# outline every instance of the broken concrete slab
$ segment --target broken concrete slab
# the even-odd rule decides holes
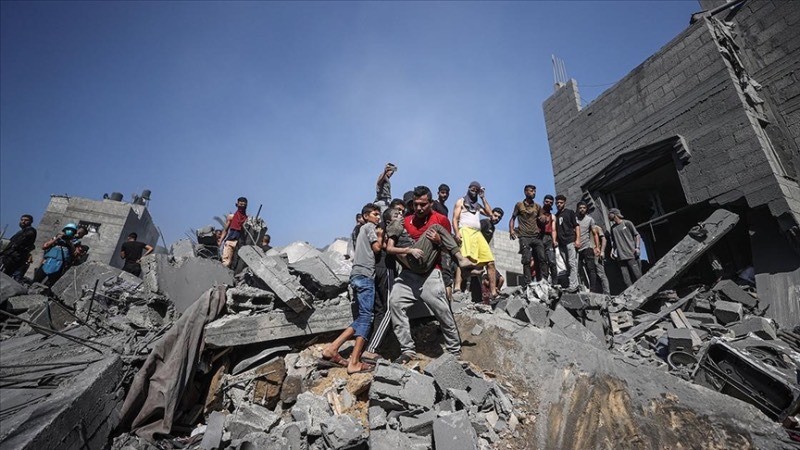
[[[707,233],[704,239],[698,240],[690,235],[686,236],[652,266],[640,279],[635,282],[622,293],[621,299],[629,310],[637,309],[648,302],[654,295],[685,272],[700,256],[733,228],[739,220],[739,215],[723,209],[717,209],[700,225]]]
[[[368,409],[368,421],[370,429],[373,430],[380,429],[386,427],[387,423],[387,414],[385,410],[379,406],[370,406]]]
[[[368,445],[370,450],[396,450],[400,449],[421,450],[429,450],[431,447],[431,441],[430,437],[421,436],[411,433],[405,433],[401,431],[392,429],[371,430],[369,437]]]
[[[736,338],[741,337],[751,333],[765,340],[772,340],[777,339],[777,332],[773,324],[768,319],[761,317],[749,317],[740,323],[732,326],[731,328]]]
[[[758,300],[745,291],[732,280],[722,280],[714,286],[712,290],[721,294],[729,301],[740,303],[748,308],[755,308],[758,304]]]
[[[350,415],[343,414],[328,417],[321,422],[322,437],[328,448],[335,450],[350,448],[355,446],[365,440],[363,425]]]
[[[0,305],[10,298],[28,293],[28,289],[16,281],[11,277],[0,271]]]
[[[52,292],[67,305],[72,306],[86,293],[92,293],[96,282],[98,294],[110,296],[110,291],[119,289],[144,294],[141,279],[120,269],[95,261],[90,261],[80,265],[71,267],[51,288]]]
[[[472,426],[467,412],[462,410],[437,418],[433,424],[433,436],[436,450],[466,450],[477,449],[478,442],[476,433]]]
[[[523,313],[524,308],[527,306],[527,302],[517,297],[511,297],[505,304],[504,309],[509,316],[518,319],[522,320],[524,316]]]
[[[433,377],[436,384],[441,392],[445,393],[450,389],[455,389],[464,391],[468,389],[471,377],[465,371],[454,355],[446,352],[431,362],[425,367],[424,372]]]
[[[311,258],[315,256],[319,256],[322,252],[312,246],[306,242],[296,241],[283,248],[280,252],[283,255],[285,255],[289,264],[293,264],[304,259]]]
[[[436,398],[436,392],[433,378],[410,370],[401,365],[379,362],[375,370],[372,384],[369,393],[371,405],[379,405],[388,410],[414,410],[418,409],[427,410],[433,409]]]
[[[275,293],[280,300],[294,311],[299,312],[309,309],[313,300],[311,295],[301,284],[298,278],[290,273],[288,267],[284,261],[278,257],[264,256],[260,248],[253,246],[244,246],[239,249],[238,256],[253,272],[257,277],[266,283],[269,288]]]
[[[262,365],[255,370],[255,375],[259,375],[259,378],[255,380],[252,397],[254,402],[261,404],[270,409],[274,409],[277,405],[280,399],[280,395],[281,387],[286,375],[286,370],[283,358],[279,357],[275,357]]]
[[[200,445],[200,449],[205,450],[215,450],[221,447],[222,437],[223,439],[224,426],[226,415],[218,411],[213,411],[209,417],[206,426],[206,430]]]
[[[716,319],[713,314],[708,313],[690,312],[684,312],[683,314],[692,326],[695,327],[699,326],[701,324],[716,324]]]
[[[714,315],[721,324],[726,325],[733,322],[737,322],[741,320],[743,315],[743,307],[742,303],[717,300],[714,305]]]
[[[222,317],[206,326],[205,337],[206,344],[212,347],[226,347],[273,341],[297,336],[310,335],[332,331],[344,330],[353,320],[353,306],[347,302],[342,304],[321,307],[299,313],[278,310],[249,316],[235,315]]]
[[[401,431],[426,436],[431,435],[432,431],[432,425],[437,416],[437,410],[431,410],[420,413],[415,412],[408,414],[399,416],[400,427]]]
[[[322,433],[321,424],[333,414],[328,402],[324,397],[318,396],[310,392],[304,392],[297,396],[296,402],[291,411],[291,415],[304,432],[310,436],[320,436]]]
[[[532,302],[526,306],[523,311],[523,320],[539,328],[546,328],[549,324],[549,317],[551,310],[544,304],[537,302]]]
[[[289,265],[290,272],[299,276],[302,285],[312,293],[316,298],[325,299],[333,298],[346,291],[353,262],[334,252],[326,252],[315,256],[303,259]]]
[[[668,330],[667,335],[669,352],[682,351],[688,353],[693,353],[694,340],[692,336],[693,330],[686,328],[676,328],[674,329]]]
[[[623,333],[614,337],[614,344],[622,344],[643,334],[654,325],[665,318],[672,312],[682,307],[696,296],[700,289],[698,288],[668,307],[662,308],[662,310]]]
[[[165,318],[159,312],[147,305],[132,305],[124,316],[129,320],[129,323],[137,327],[145,329],[156,329],[162,326]]]
[[[5,305],[4,309],[13,314],[20,314],[27,311],[45,306],[48,301],[48,297],[38,294],[31,295],[18,295],[7,299]]]
[[[549,318],[552,323],[552,330],[557,333],[570,339],[589,344],[600,349],[606,349],[605,342],[597,337],[598,336],[579,322],[567,309],[558,304]]]
[[[181,239],[172,244],[170,248],[170,254],[175,258],[192,258],[197,256],[194,245],[192,241],[188,239]]]
[[[268,432],[276,424],[280,421],[280,415],[260,405],[241,402],[233,414],[227,416],[225,420],[225,429],[230,432],[232,439],[239,439],[244,438],[248,433],[263,432]]]
[[[141,259],[142,277],[146,286],[151,292],[164,295],[170,299],[174,305],[176,312],[182,313],[198,299],[205,292],[215,285],[233,285],[233,272],[216,261],[203,258],[192,258],[176,260],[162,254],[151,254]]]
[[[228,289],[226,292],[227,299],[226,304],[229,310],[234,312],[245,311],[270,311],[274,309],[275,305],[275,294],[269,291],[246,285],[240,285]]]
[[[291,347],[283,345],[282,346],[272,347],[264,350],[252,357],[244,359],[235,366],[231,372],[231,375],[236,375],[247,370],[257,364],[281,353],[287,353],[291,351]]]

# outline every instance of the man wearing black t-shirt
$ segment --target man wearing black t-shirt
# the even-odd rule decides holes
[[[135,232],[128,235],[128,241],[123,244],[120,252],[120,256],[125,262],[123,270],[139,277],[141,273],[140,259],[145,256],[149,255],[154,250],[153,247],[142,242],[137,241],[138,236]]]
[[[558,244],[561,255],[567,264],[569,273],[569,285],[567,289],[568,292],[577,292],[578,288],[578,258],[577,250],[580,246],[580,229],[575,212],[565,207],[567,199],[564,195],[557,195],[556,200],[557,212],[556,216]]]

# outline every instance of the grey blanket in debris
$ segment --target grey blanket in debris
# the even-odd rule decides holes
[[[226,304],[225,286],[217,286],[210,289],[188,308],[165,335],[156,343],[143,366],[136,375],[121,410],[121,426],[132,430],[136,435],[152,441],[155,435],[166,435],[170,433],[179,406],[187,386],[194,375],[196,365],[204,344],[203,335],[205,325],[217,318]]]

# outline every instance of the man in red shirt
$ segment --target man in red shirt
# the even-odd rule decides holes
[[[236,247],[242,234],[244,224],[247,219],[246,209],[248,201],[244,196],[237,199],[237,211],[233,214],[228,215],[224,231],[223,233],[224,237],[222,243],[222,264],[227,267],[231,265]]]
[[[445,287],[442,279],[441,266],[438,261],[433,270],[426,274],[416,274],[409,270],[403,270],[396,279],[389,297],[389,306],[395,333],[403,353],[395,362],[403,364],[412,360],[416,354],[414,342],[411,333],[407,310],[417,302],[422,301],[427,305],[439,322],[444,338],[447,351],[459,357],[461,353],[461,341],[453,314],[445,295]],[[429,227],[437,223],[446,229],[451,229],[450,221],[445,216],[434,211],[431,190],[425,186],[419,186],[414,189],[413,202],[414,214],[406,217],[404,223],[405,228],[412,239],[417,240],[425,236],[438,246],[441,242],[441,236]]]

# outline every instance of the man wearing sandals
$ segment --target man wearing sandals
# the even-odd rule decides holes
[[[382,239],[378,235],[376,226],[380,221],[380,207],[370,202],[362,208],[362,216],[365,221],[358,234],[356,241],[352,268],[350,276],[350,284],[356,297],[358,308],[357,314],[352,324],[339,335],[336,340],[323,349],[323,359],[331,363],[342,366],[346,366],[348,374],[371,371],[375,366],[360,361],[368,338],[372,322],[375,296],[375,284],[374,280],[376,260],[374,255],[380,251],[382,246]],[[355,335],[355,342],[354,349],[348,361],[344,360],[338,353],[341,346]]]
[[[389,307],[394,330],[401,347],[402,354],[395,362],[403,364],[410,361],[416,355],[414,342],[411,333],[407,310],[418,301],[424,301],[439,322],[444,338],[446,350],[459,357],[461,352],[461,343],[456,323],[445,294],[445,289],[439,263],[433,269],[426,273],[420,274],[410,270],[403,270],[396,279],[389,297]],[[403,224],[411,238],[417,241],[423,238],[429,239],[438,248],[442,241],[440,234],[431,228],[437,223],[446,229],[451,229],[448,218],[432,210],[433,201],[430,189],[425,186],[418,186],[413,193],[413,204],[414,214],[406,217]]]

